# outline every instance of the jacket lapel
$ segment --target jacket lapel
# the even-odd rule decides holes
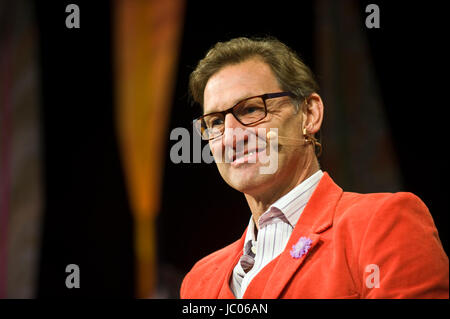
[[[243,249],[246,235],[247,231],[247,227],[244,232],[234,250],[230,252],[230,256],[226,264],[222,264],[219,269],[223,272],[221,281],[218,280],[216,284],[220,285],[217,298],[220,299],[236,299],[229,285],[229,281],[235,266],[238,262],[243,253]]]
[[[290,253],[292,246],[301,238],[296,236],[292,236],[288,243],[287,247],[279,257],[277,262],[268,280],[261,297],[263,299],[275,299],[279,297],[286,285],[295,273],[305,261],[309,254],[315,247],[319,241],[320,235],[309,233],[310,234],[302,234],[312,241],[310,248],[304,255],[299,258],[292,257]]]
[[[223,267],[227,270],[225,278],[220,290],[219,293],[218,299],[236,299],[236,298],[231,290],[229,282],[233,272],[235,266],[239,261],[239,260],[243,253],[242,249],[241,248],[240,253],[237,253],[235,258],[233,259],[233,263],[232,263],[227,267]]]
[[[260,298],[267,299],[274,299],[278,298],[292,277],[305,261],[313,250],[321,248],[316,246],[320,241],[320,233],[332,226],[333,219],[336,206],[343,193],[342,189],[334,183],[327,173],[325,172],[319,184],[311,197],[300,218],[285,249],[279,257],[275,261],[276,263],[264,289]],[[311,240],[311,246],[300,258],[294,258],[290,253],[293,248],[293,245],[297,244],[301,237],[305,237]],[[257,280],[258,276],[256,276],[253,281]]]

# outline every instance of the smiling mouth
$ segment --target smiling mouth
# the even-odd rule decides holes
[[[239,153],[234,153],[232,158],[230,159],[231,161],[230,162],[232,166],[237,166],[246,163],[256,163],[258,158],[258,155],[266,150],[266,147],[262,147],[262,148],[250,150],[250,151]]]

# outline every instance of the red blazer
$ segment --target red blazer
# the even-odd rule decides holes
[[[423,202],[412,193],[387,193],[361,194],[345,192],[333,182],[329,175],[325,173],[303,212],[284,251],[261,270],[250,283],[243,297],[252,299],[293,298],[340,298],[449,298],[449,267],[448,258],[443,248],[431,215]],[[209,299],[222,298],[230,299],[235,298],[229,287],[230,278],[234,267],[241,257],[245,238],[245,232],[241,239],[197,262],[184,279],[180,291],[181,298],[202,298]],[[290,253],[292,246],[297,243],[300,237],[309,237],[312,241],[311,248],[300,259],[293,258]],[[375,285],[377,276],[379,285]]]

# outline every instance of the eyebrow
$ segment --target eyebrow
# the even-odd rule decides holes
[[[203,115],[205,115],[209,114],[222,112],[222,111],[227,110],[233,107],[240,102],[250,97],[255,96],[251,94],[246,94],[248,95],[244,95],[244,96],[234,100],[230,107],[225,108],[224,110],[220,111],[217,110],[217,108],[213,108],[213,110],[211,112],[207,113],[203,112]],[[203,111],[205,110],[203,106]]]

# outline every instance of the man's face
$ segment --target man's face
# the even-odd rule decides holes
[[[230,113],[225,116],[225,131],[223,135],[210,141],[210,148],[215,157],[220,174],[229,185],[239,191],[256,196],[281,188],[293,183],[293,179],[303,167],[305,147],[282,146],[281,142],[278,148],[278,169],[272,174],[261,174],[260,167],[268,165],[258,161],[258,151],[269,153],[270,145],[267,145],[267,150],[262,147],[253,153],[254,147],[254,140],[250,143],[249,134],[231,134],[233,130],[239,129],[246,130],[257,135],[258,128],[265,128],[268,132],[270,128],[278,128],[278,135],[291,138],[302,139],[301,126],[302,112],[298,112],[289,97],[285,96],[266,100],[268,114],[261,122],[248,126],[244,126]],[[254,58],[238,64],[226,66],[209,79],[204,91],[204,114],[226,110],[245,98],[258,95],[283,91],[280,87],[270,67],[260,59]],[[224,154],[231,150],[229,160],[219,159],[217,154]],[[244,146],[244,155],[236,148],[239,144]],[[265,140],[265,135],[258,138]]]

